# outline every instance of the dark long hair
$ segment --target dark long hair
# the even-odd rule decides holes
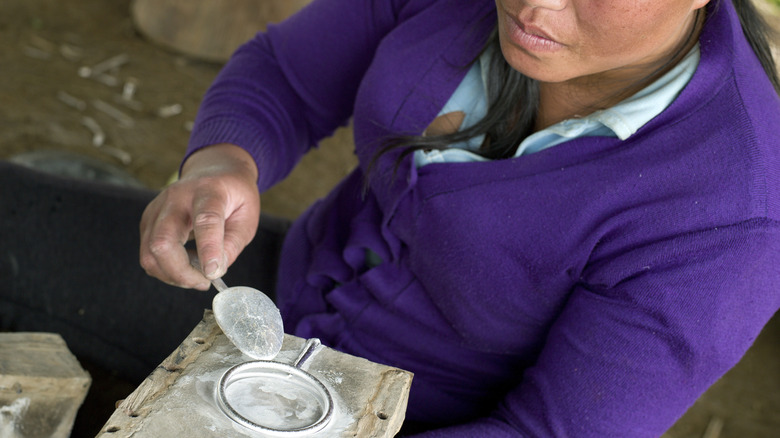
[[[743,32],[751,47],[756,54],[766,74],[769,78],[778,94],[780,94],[780,78],[778,78],[777,66],[774,58],[772,54],[770,41],[778,42],[778,35],[777,31],[769,25],[763,15],[758,12],[752,0],[732,0],[739,18]]]
[[[503,159],[513,157],[521,140],[533,133],[539,105],[539,88],[537,82],[513,69],[504,59],[499,44],[497,31],[493,30],[484,50],[490,51],[487,85],[488,110],[485,117],[470,127],[453,133],[430,136],[414,135],[395,138],[384,145],[374,156],[368,166],[367,174],[371,172],[380,156],[391,150],[404,148],[396,160],[396,170],[405,157],[417,150],[446,149],[451,145],[484,134],[485,139],[476,154],[489,159]],[[732,0],[739,17],[743,31],[776,90],[780,95],[780,83],[770,46],[770,39],[776,35],[750,0]],[[618,92],[620,97],[627,97],[626,92],[646,85],[657,78],[659,74],[677,62],[685,55],[684,50],[697,35],[692,31],[687,40],[668,61],[651,72]],[[722,0],[713,0],[713,8],[719,7]]]

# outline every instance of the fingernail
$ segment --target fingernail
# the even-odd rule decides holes
[[[216,278],[219,274],[219,266],[218,262],[214,259],[209,261],[204,268],[205,276],[209,278]]]

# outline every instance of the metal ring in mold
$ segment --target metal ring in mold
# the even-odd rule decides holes
[[[312,356],[314,350],[319,344],[319,340],[310,338],[294,365],[271,361],[261,360],[247,362],[235,365],[222,375],[217,386],[217,401],[220,408],[229,418],[247,428],[270,435],[283,436],[303,436],[317,432],[326,426],[333,414],[333,400],[327,388],[316,378],[307,372],[299,368],[305,360]],[[257,391],[250,394],[241,394],[248,387],[244,382],[250,379],[258,379],[249,384]],[[251,403],[236,403],[242,396]],[[263,391],[263,385],[267,385],[269,391]],[[231,387],[239,388],[231,392]]]

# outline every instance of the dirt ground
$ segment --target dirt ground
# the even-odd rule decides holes
[[[174,175],[187,142],[188,132],[202,95],[219,70],[220,64],[195,61],[152,44],[136,31],[130,13],[130,0],[3,0],[0,4],[0,110],[0,160],[35,151],[41,153],[55,151],[91,157],[151,189],[159,189]],[[780,429],[780,322],[776,316],[743,361],[712,388],[665,437],[669,438],[718,437],[775,437]],[[263,211],[292,218],[296,216],[313,200],[324,194],[354,166],[349,129],[343,129],[321,146],[322,150],[308,156],[289,179],[263,197]],[[94,387],[77,420],[73,437],[93,436],[113,410],[114,402],[126,396],[135,386],[85,365],[103,387]],[[118,64],[101,75],[87,77],[83,67],[99,69],[106,60]]]
[[[31,151],[48,154],[52,150],[88,156],[118,168],[150,188],[161,188],[177,170],[201,97],[218,72],[221,65],[193,60],[154,45],[139,35],[132,20],[129,0],[4,0],[0,6],[0,58],[2,62],[0,88],[0,160]],[[303,166],[286,181],[263,198],[264,211],[294,218],[313,200],[324,195],[335,182],[348,173],[354,164],[349,129],[342,129],[320,147],[329,153],[318,151],[305,159]],[[84,67],[98,68],[105,61],[118,65],[102,74],[84,78]],[[104,140],[95,142],[95,124],[103,134]]]

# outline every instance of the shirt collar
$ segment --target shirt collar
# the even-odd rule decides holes
[[[700,60],[700,50],[698,42],[685,57],[674,67],[660,78],[634,95],[607,109],[597,111],[585,117],[566,120],[547,128],[554,133],[566,137],[575,137],[584,135],[602,125],[608,128],[621,140],[625,140],[668,107],[685,87],[695,72]]]

